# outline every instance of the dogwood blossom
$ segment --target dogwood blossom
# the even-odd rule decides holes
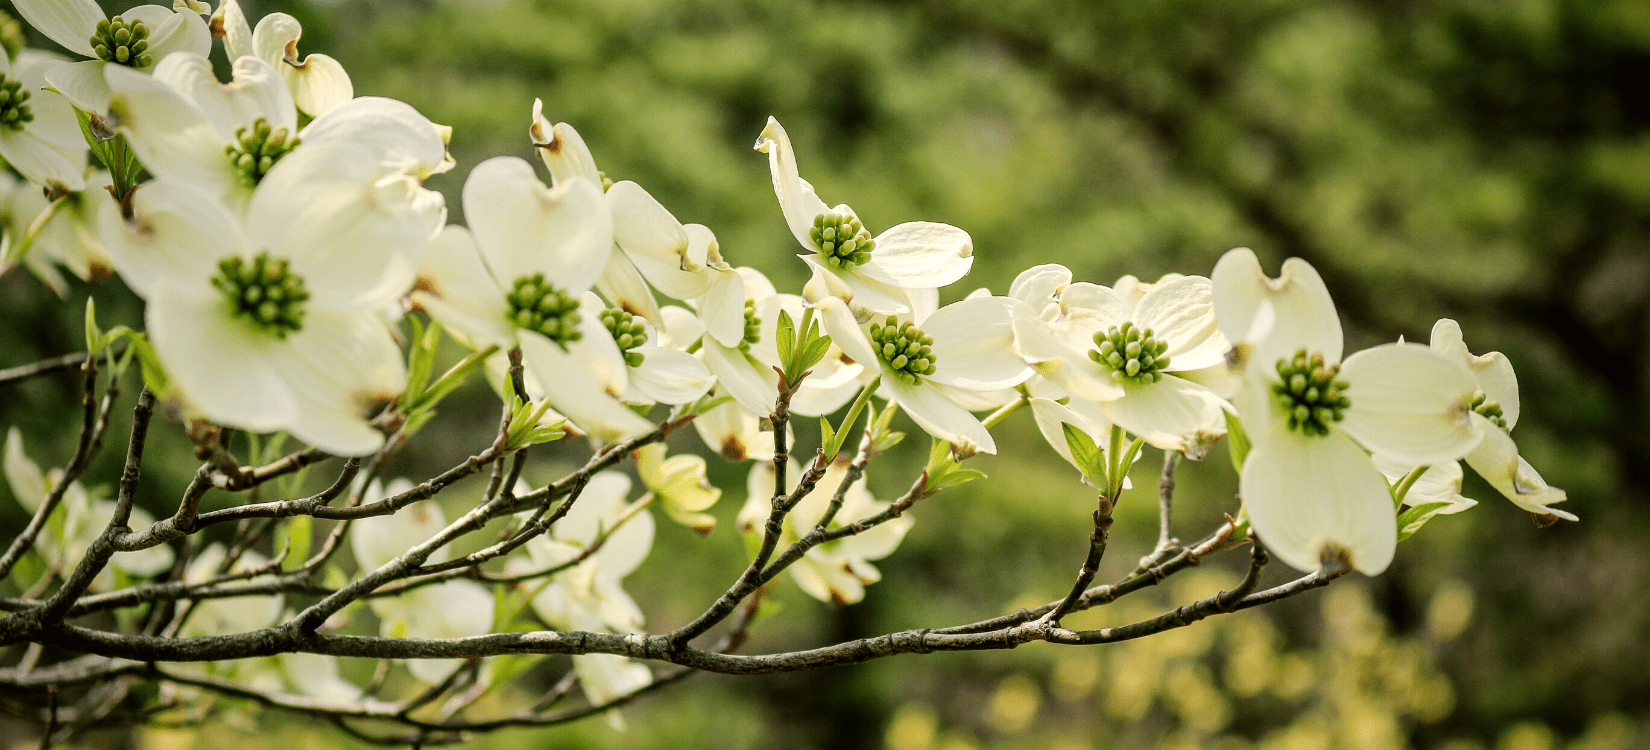
[[[85,189],[48,199],[38,185],[22,180],[9,173],[0,173],[0,269],[0,276],[15,265],[23,265],[61,298],[67,291],[67,285],[58,269],[59,265],[83,280],[95,281],[105,277],[111,269],[111,261],[101,239],[97,218],[106,205],[114,202],[107,188],[111,179],[106,171],[97,171],[87,175]],[[34,235],[32,245],[21,247],[32,231]]]
[[[954,226],[926,221],[908,222],[894,226],[873,238],[847,204],[830,208],[800,176],[789,136],[775,118],[770,117],[754,148],[768,155],[772,180],[787,225],[806,253],[801,256],[813,268],[836,277],[852,291],[843,297],[851,303],[857,317],[863,319],[873,314],[907,313],[924,318],[906,290],[929,290],[950,285],[965,276],[972,266],[973,243],[968,233]]]
[[[220,0],[218,11],[213,16],[214,24],[221,27],[226,51],[231,61],[237,61],[244,56],[252,56],[262,60],[273,68],[287,87],[296,106],[307,115],[317,118],[354,98],[351,80],[341,64],[328,55],[316,53],[300,57],[297,46],[302,34],[301,24],[287,13],[271,13],[260,19],[254,31],[236,0]]]
[[[1467,348],[1458,323],[1450,318],[1435,322],[1430,341],[1432,349],[1458,360],[1472,373],[1477,386],[1470,417],[1476,429],[1484,434],[1483,440],[1466,458],[1467,463],[1499,492],[1521,508],[1537,515],[1552,515],[1565,520],[1578,520],[1574,514],[1551,506],[1567,500],[1566,491],[1548,485],[1538,472],[1521,456],[1510,435],[1520,416],[1520,405],[1517,379],[1509,360],[1498,351],[1474,356]]]
[[[176,9],[155,5],[140,5],[108,18],[93,0],[17,0],[14,7],[37,30],[72,53],[92,59],[54,66],[45,77],[51,86],[82,110],[91,113],[105,113],[112,93],[104,77],[105,66],[116,65],[146,71],[173,52],[190,51],[203,56],[210,52],[211,34],[200,13],[187,7]]]
[[[1224,401],[1207,388],[1175,374],[1222,366],[1229,344],[1215,324],[1210,281],[1202,277],[1181,277],[1161,282],[1141,293],[1138,282],[1131,283],[1128,296],[1095,284],[1071,282],[1070,272],[1060,265],[1039,266],[1022,273],[1010,291],[1025,302],[1014,322],[1014,349],[1027,364],[1077,398],[1098,401],[1106,419],[1163,450],[1175,450],[1199,459],[1224,432]]]
[[[149,181],[134,194],[130,222],[111,208],[102,217],[104,240],[124,281],[149,302],[145,315],[149,335],[185,409],[206,419],[254,431],[284,430],[335,455],[364,455],[380,447],[383,436],[367,422],[367,410],[397,393],[404,384],[404,365],[398,348],[377,312],[410,288],[419,254],[442,216],[404,188],[364,181],[380,167],[374,155],[333,144],[316,146],[283,159],[260,181],[243,216],[190,186],[163,179]]]
[[[1386,570],[1396,546],[1395,516],[1389,486],[1364,449],[1411,466],[1452,461],[1469,453],[1482,438],[1468,417],[1475,388],[1471,374],[1455,360],[1419,345],[1393,344],[1367,349],[1341,361],[1341,331],[1329,293],[1313,267],[1297,258],[1286,261],[1280,278],[1267,278],[1252,251],[1240,248],[1223,255],[1212,275],[1217,322],[1230,341],[1240,342],[1234,359],[1242,365],[1244,384],[1235,403],[1252,444],[1241,471],[1240,490],[1252,527],[1270,552],[1301,571],[1338,563],[1372,576]]]

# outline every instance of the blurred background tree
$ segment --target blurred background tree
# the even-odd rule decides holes
[[[1086,281],[1206,272],[1224,249],[1247,244],[1273,267],[1288,255],[1311,260],[1335,293],[1352,348],[1426,334],[1437,317],[1458,318],[1474,351],[1503,350],[1523,377],[1522,451],[1569,498],[1583,522],[1540,529],[1473,476],[1466,488],[1483,506],[1436,522],[1404,546],[1389,573],[1158,639],[1114,647],[908,657],[820,673],[754,678],[701,677],[624,710],[625,734],[604,723],[478,739],[475,747],[553,746],[870,748],[1337,747],[1528,750],[1650,747],[1650,381],[1650,96],[1650,5],[1638,0],[1277,0],[800,2],[792,0],[537,2],[348,0],[332,3],[243,2],[252,17],[283,9],[304,22],[303,50],[331,53],[351,71],[357,93],[400,97],[454,130],[455,172],[432,179],[462,222],[457,193],[470,166],[497,153],[532,157],[526,131],[533,97],[543,98],[547,117],[577,126],[610,178],[638,180],[682,219],[713,227],[730,262],[761,268],[783,286],[804,280],[771,190],[765,158],[749,150],[767,115],[780,117],[822,196],[851,201],[870,227],[923,218],[963,226],[976,240],[976,270],[946,300],[983,285],[1001,293],[1024,266],[1060,261]],[[1021,418],[1002,428],[1003,455],[978,461],[992,477],[917,509],[917,525],[862,604],[832,610],[783,585],[749,649],[759,651],[972,619],[1059,597],[1082,554],[1092,497]],[[682,623],[744,565],[731,518],[743,500],[741,467],[713,463],[723,524],[707,539],[664,527],[650,561],[628,580],[654,628]],[[76,349],[84,296],[136,324],[136,302],[115,284],[77,286],[61,306],[34,280],[15,273],[0,281],[1,367]],[[339,747],[333,731],[264,713],[261,736],[245,735],[250,708],[230,705],[204,728],[89,735],[88,745]],[[0,399],[0,423],[21,425],[45,456],[68,455],[70,433],[47,434],[74,401],[72,379],[14,387]],[[1218,451],[1208,467],[1183,467],[1178,534],[1198,536],[1233,506],[1234,481]],[[1101,580],[1124,574],[1155,540],[1152,459],[1136,472],[1137,503],[1125,498]],[[399,463],[443,462],[483,440],[493,421],[452,405],[439,439]],[[1211,564],[1200,578],[1175,583],[1179,599],[1215,591],[1236,573]],[[1168,598],[1085,614],[1073,624],[1091,628],[1176,601]],[[910,478],[887,467],[917,465],[912,455],[886,461],[869,485],[886,499]],[[192,467],[180,464],[145,481],[180,487]],[[109,452],[91,474],[112,481],[118,472]],[[21,525],[21,511],[7,503],[3,525]]]

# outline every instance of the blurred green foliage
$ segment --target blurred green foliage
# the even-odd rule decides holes
[[[640,181],[682,220],[710,225],[730,262],[759,267],[783,287],[804,279],[753,140],[769,114],[786,123],[805,173],[828,202],[850,202],[873,230],[916,218],[954,223],[975,237],[976,270],[946,301],[980,285],[1000,292],[1027,265],[1059,261],[1088,281],[1206,272],[1227,247],[1251,245],[1271,267],[1291,254],[1314,262],[1334,292],[1354,348],[1427,333],[1436,317],[1458,318],[1473,349],[1506,351],[1522,376],[1524,415],[1516,435],[1526,456],[1569,495],[1582,523],[1540,529],[1474,477],[1466,489],[1482,506],[1435,522],[1404,546],[1389,573],[1149,641],[1086,651],[1035,646],[1010,653],[915,656],[811,674],[748,678],[700,677],[625,709],[626,734],[601,723],[476,739],[474,746],[825,748],[1394,747],[1600,750],[1650,746],[1650,491],[1650,96],[1650,6],[1640,0],[1279,0],[794,2],[787,0],[529,2],[346,1],[327,5],[245,2],[251,16],[288,9],[305,23],[303,51],[332,53],[352,72],[357,93],[400,97],[454,130],[455,172],[432,179],[462,222],[458,190],[469,167],[494,154],[532,155],[526,132],[534,96],[550,118],[577,126],[609,177]],[[1001,428],[1002,457],[976,460],[991,477],[919,505],[916,526],[861,605],[833,610],[782,586],[749,651],[794,648],[911,627],[948,625],[1059,597],[1084,550],[1092,498],[1021,417]],[[744,566],[731,518],[743,499],[743,469],[713,460],[722,526],[706,539],[664,525],[651,559],[627,582],[656,629],[684,623]],[[2,280],[3,367],[76,349],[85,286],[61,306],[16,273]],[[397,468],[431,474],[483,444],[495,418],[488,393],[472,387],[454,398]],[[0,397],[0,423],[21,425],[47,457],[69,455],[72,377],[12,387]],[[256,738],[224,719],[201,732],[142,732],[143,746],[339,747],[333,732],[267,714]],[[1219,454],[1182,470],[1176,533],[1198,537],[1233,509],[1234,481]],[[1101,579],[1126,573],[1155,541],[1154,466],[1144,461],[1122,506]],[[1239,554],[1168,588],[1075,623],[1119,622],[1219,590]],[[183,458],[144,477],[156,510],[187,480],[186,452],[175,429],[158,448]],[[898,494],[920,462],[919,447],[873,465],[870,485],[883,500]],[[131,295],[109,283],[93,288],[109,324],[139,322]],[[117,476],[110,451],[92,472],[93,481]]]

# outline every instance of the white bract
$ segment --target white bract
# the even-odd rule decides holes
[[[380,169],[361,175],[370,183],[401,175],[414,183],[449,166],[442,129],[404,102],[378,97],[364,97],[340,103],[299,130],[297,109],[287,88],[269,62],[248,55],[234,60],[232,81],[220,84],[208,57],[182,51],[159,62],[149,76],[113,65],[104,72],[112,91],[109,120],[127,139],[148,169],[161,178],[188,183],[239,208],[273,166],[297,148],[334,144],[377,157]]]
[[[311,117],[318,117],[353,99],[353,86],[347,73],[336,60],[325,54],[299,55],[297,46],[302,34],[301,23],[286,13],[271,13],[262,18],[254,31],[236,0],[221,0],[213,21],[221,25],[226,53],[231,61],[237,61],[244,56],[252,56],[262,60],[273,68],[287,87],[296,106]]]
[[[463,199],[468,229],[449,225],[430,246],[413,299],[448,329],[475,346],[521,347],[528,374],[556,408],[578,428],[598,440],[613,441],[646,432],[652,425],[618,401],[629,389],[625,357],[601,317],[601,301],[586,295],[612,254],[612,223],[597,185],[583,178],[572,178],[553,188],[544,187],[526,161],[512,157],[495,157],[475,166],[464,184]]]
[[[1516,425],[1521,412],[1517,379],[1510,362],[1500,351],[1473,356],[1464,342],[1459,324],[1449,318],[1435,322],[1430,341],[1431,348],[1462,363],[1473,375],[1477,392],[1472,402],[1471,418],[1475,428],[1483,434],[1483,440],[1466,458],[1467,463],[1498,491],[1522,509],[1540,515],[1552,515],[1565,520],[1578,520],[1574,514],[1551,506],[1567,501],[1567,493],[1561,489],[1549,486],[1537,471],[1521,456],[1509,433]]]
[[[622,586],[622,579],[637,568],[650,552],[655,529],[652,517],[646,510],[627,503],[632,480],[622,474],[610,471],[593,476],[564,518],[555,524],[547,536],[536,537],[525,545],[533,567],[540,570],[564,566],[532,599],[533,610],[548,624],[557,629],[634,633],[642,630],[644,615]],[[599,543],[599,549],[588,551]]]
[[[86,187],[84,177],[87,149],[71,106],[62,97],[41,91],[49,71],[67,64],[57,57],[33,50],[25,49],[20,51],[15,61],[0,52],[0,156],[23,176],[51,191],[80,191]]]
[[[259,432],[282,430],[336,455],[365,455],[382,445],[382,435],[367,422],[370,409],[398,393],[406,378],[400,351],[377,313],[411,287],[418,255],[441,220],[442,211],[415,185],[367,181],[380,167],[372,154],[334,144],[313,146],[283,159],[260,181],[243,216],[188,185],[157,178],[143,185],[134,195],[130,221],[111,208],[102,217],[104,240],[125,283],[147,300],[147,331],[179,397],[189,412],[215,422]]]
[[[995,441],[980,421],[959,403],[961,392],[985,392],[1014,387],[1031,377],[1032,371],[1013,353],[1014,319],[1023,302],[1009,297],[974,297],[941,308],[923,321],[914,321],[904,315],[890,315],[863,325],[855,320],[846,302],[833,295],[815,301],[834,344],[851,360],[868,368],[862,380],[881,376],[880,392],[889,400],[900,405],[915,422],[932,436],[951,443],[965,455],[977,452],[996,453]]]
[[[713,232],[700,224],[683,225],[642,187],[631,181],[612,182],[599,170],[585,142],[571,125],[564,123],[551,124],[542,114],[542,101],[535,99],[529,135],[555,183],[580,176],[602,186],[613,223],[613,239],[621,252],[612,255],[599,283],[599,289],[615,306],[661,324],[660,309],[647,285],[674,299],[694,302],[710,335],[728,346],[737,346],[743,330],[743,302],[746,296],[740,277],[722,257]]]
[[[861,533],[815,546],[787,570],[804,592],[820,601],[842,605],[855,603],[863,599],[866,585],[879,581],[882,575],[870,561],[882,559],[895,551],[914,521],[902,515]],[[834,461],[811,492],[799,501],[786,518],[780,544],[784,546],[795,542],[812,530],[823,517],[834,495],[848,471],[849,461]],[[759,463],[752,466],[747,482],[748,498],[738,517],[739,528],[748,536],[760,536],[775,492],[773,464]],[[863,478],[845,493],[843,503],[826,528],[835,529],[886,510],[890,504],[876,501],[867,488]],[[794,491],[803,472],[792,460],[787,469],[787,491]]]
[[[771,117],[755,144],[755,150],[767,154],[774,186],[787,226],[806,253],[801,256],[811,267],[836,277],[851,291],[844,296],[860,320],[875,314],[907,313],[923,318],[922,301],[912,299],[911,290],[933,290],[954,283],[968,273],[973,263],[973,245],[968,233],[954,226],[926,221],[908,222],[894,226],[873,238],[847,204],[829,208],[806,180],[801,179],[789,136],[777,120]]]
[[[1225,431],[1224,401],[1205,387],[1175,374],[1222,366],[1229,343],[1215,324],[1210,280],[1197,276],[1169,279],[1144,289],[1130,277],[1126,296],[1101,285],[1071,282],[1070,272],[1060,265],[1038,266],[1019,275],[1010,294],[1026,302],[1014,322],[1014,350],[1041,375],[1081,400],[1097,401],[1106,419],[1161,449],[1178,451],[1199,459]]]
[[[1213,272],[1214,304],[1220,329],[1237,344],[1244,382],[1235,404],[1252,444],[1242,469],[1239,492],[1259,540],[1282,561],[1301,570],[1342,565],[1373,576],[1385,570],[1393,557],[1397,535],[1391,489],[1364,449],[1398,462],[1416,465],[1450,462],[1469,453],[1482,438],[1468,417],[1475,388],[1471,374],[1456,361],[1423,346],[1403,344],[1379,346],[1341,360],[1341,331],[1333,304],[1316,270],[1300,259],[1286,260],[1281,278],[1267,278],[1251,250],[1236,249],[1223,256]]]
[[[110,183],[108,172],[96,171],[87,176],[84,190],[49,200],[38,186],[8,173],[0,173],[0,242],[0,276],[18,263],[24,266],[60,297],[66,294],[68,287],[57,267],[62,266],[81,279],[95,281],[107,275],[112,264],[100,236],[98,216],[113,199],[106,188]],[[31,232],[35,235],[32,244],[24,250],[22,244]]]
[[[706,478],[707,466],[703,457],[685,454],[666,457],[666,445],[656,443],[640,448],[635,452],[636,470],[644,485],[656,496],[672,519],[702,534],[709,534],[716,525],[715,517],[703,512],[715,504],[721,495],[721,490],[711,485]]]
[[[135,6],[111,18],[107,17],[93,0],[18,0],[15,5],[20,15],[36,29],[66,49],[89,60],[56,66],[46,76],[50,85],[82,110],[91,113],[106,113],[111,93],[104,76],[105,66],[119,66],[147,72],[173,52],[188,51],[205,57],[211,49],[211,33],[201,15],[190,8],[175,9],[153,4]]]

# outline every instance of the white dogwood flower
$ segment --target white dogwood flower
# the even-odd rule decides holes
[[[631,633],[641,632],[644,617],[640,609],[622,587],[622,579],[637,568],[650,552],[655,530],[653,518],[645,509],[633,509],[627,500],[632,480],[619,472],[607,471],[594,475],[567,514],[552,527],[548,535],[535,538],[525,545],[533,567],[540,569],[572,563],[604,534],[608,536],[597,551],[558,574],[532,599],[531,607],[547,624],[558,629]]]
[[[147,71],[173,52],[189,51],[205,57],[211,49],[211,33],[201,15],[189,8],[175,9],[158,5],[138,5],[110,18],[106,16],[94,0],[18,0],[15,5],[20,15],[36,29],[72,53],[91,59],[54,66],[45,76],[51,86],[82,110],[91,113],[107,112],[111,93],[104,75],[104,67],[112,65]]]
[[[611,220],[598,187],[586,179],[574,177],[553,188],[544,187],[526,161],[513,157],[494,157],[474,167],[466,181],[462,197],[469,228],[447,226],[430,246],[413,299],[449,330],[466,338],[472,346],[520,347],[528,374],[553,405],[581,431],[605,442],[646,432],[653,425],[618,401],[629,389],[625,356],[603,319],[600,301],[586,294],[606,265],[613,247]]]
[[[236,0],[221,0],[214,20],[222,25],[225,50],[231,62],[245,56],[252,56],[264,61],[275,70],[288,89],[297,107],[311,117],[319,117],[353,99],[353,86],[348,74],[334,58],[324,54],[299,55],[297,46],[302,34],[301,24],[287,13],[271,13],[260,19],[254,31]]]
[[[114,66],[104,72],[112,90],[110,122],[125,136],[146,167],[157,176],[198,185],[201,191],[227,200],[233,206],[242,207],[265,174],[297,147],[336,143],[376,156],[382,168],[364,177],[373,183],[388,175],[402,174],[415,183],[446,168],[448,158],[442,130],[405,102],[378,97],[364,97],[341,103],[298,130],[299,115],[288,89],[269,62],[248,55],[234,60],[232,81],[220,84],[208,57],[181,51],[156,64],[151,76]]]
[[[861,325],[840,297],[826,295],[813,303],[823,316],[827,333],[848,358],[869,368],[860,377],[865,380],[881,375],[880,393],[901,407],[926,432],[967,452],[996,453],[994,440],[983,424],[960,403],[957,392],[984,392],[1013,387],[1027,380],[1033,373],[1013,351],[1015,314],[1024,303],[1009,297],[974,297],[943,307],[921,322],[893,314]]]
[[[924,318],[907,290],[932,290],[952,284],[968,273],[973,261],[972,240],[966,231],[946,224],[921,221],[898,224],[873,238],[847,204],[830,208],[801,177],[789,137],[776,119],[771,117],[755,144],[755,149],[768,155],[773,183],[787,226],[807,254],[801,255],[810,266],[840,279],[852,292],[846,296],[857,316],[863,319],[871,314],[908,313]]]
[[[909,516],[901,516],[858,534],[815,546],[787,570],[806,594],[824,602],[845,605],[862,601],[866,585],[880,581],[880,571],[870,563],[894,552],[914,522]],[[780,542],[782,546],[793,543],[812,530],[823,515],[848,470],[849,461],[836,460],[812,491],[798,503],[787,516]],[[776,487],[772,463],[753,464],[747,479],[748,500],[738,515],[738,524],[745,535],[761,535]],[[890,505],[874,500],[863,478],[847,491],[842,505],[827,528],[836,529],[881,512]],[[787,471],[787,490],[794,491],[802,473],[801,467],[792,460]]]
[[[57,57],[33,50],[25,49],[20,51],[15,61],[5,54],[0,54],[0,156],[26,178],[53,191],[79,191],[85,188],[84,175],[87,149],[72,108],[62,97],[41,91],[49,71],[67,64]]]
[[[106,277],[113,266],[100,236],[98,218],[105,205],[114,202],[107,188],[111,183],[108,173],[100,170],[88,174],[84,190],[48,199],[39,186],[8,173],[0,173],[0,269],[0,276],[17,264],[24,266],[61,298],[69,288],[57,267],[62,266],[83,280],[95,281]],[[20,246],[31,231],[35,233],[33,243],[25,251]]]
[[[406,376],[400,352],[378,312],[411,286],[418,257],[442,217],[400,186],[375,184],[363,179],[380,168],[374,155],[334,144],[316,146],[284,159],[259,182],[243,217],[192,187],[163,179],[151,180],[135,193],[129,222],[110,208],[102,218],[104,240],[124,281],[148,302],[145,321],[158,355],[187,410],[212,421],[253,431],[285,430],[320,449],[339,455],[363,455],[376,450],[384,438],[367,421],[367,409],[399,392]]]
[[[1315,269],[1300,259],[1286,260],[1281,278],[1267,278],[1252,251],[1237,248],[1222,257],[1212,275],[1216,316],[1222,332],[1238,345],[1245,383],[1235,403],[1252,445],[1241,471],[1240,492],[1253,527],[1269,551],[1296,569],[1311,570],[1327,564],[1341,564],[1372,576],[1386,570],[1396,546],[1395,514],[1389,485],[1364,449],[1398,462],[1419,465],[1454,461],[1470,452],[1482,437],[1469,418],[1475,385],[1472,376],[1459,362],[1426,347],[1409,344],[1382,345],[1341,360],[1341,330],[1333,303]]]
[[[1225,431],[1225,401],[1203,386],[1175,374],[1222,366],[1229,344],[1215,323],[1210,280],[1202,277],[1182,277],[1158,283],[1136,297],[1137,281],[1127,297],[1107,287],[1086,283],[1071,283],[1069,271],[1060,266],[1039,266],[1022,273],[1010,293],[1027,302],[1014,322],[1014,349],[1027,364],[1077,398],[1099,402],[1106,419],[1158,448],[1182,452],[1199,459]]]
[[[1549,486],[1537,471],[1521,456],[1509,433],[1516,425],[1521,411],[1517,379],[1510,362],[1500,351],[1474,356],[1467,348],[1458,323],[1450,318],[1436,321],[1429,343],[1433,349],[1459,361],[1472,373],[1477,385],[1471,416],[1474,425],[1484,435],[1483,440],[1464,460],[1497,490],[1520,508],[1539,515],[1551,515],[1567,520],[1578,520],[1574,514],[1551,506],[1567,500],[1567,493],[1561,489]]]

